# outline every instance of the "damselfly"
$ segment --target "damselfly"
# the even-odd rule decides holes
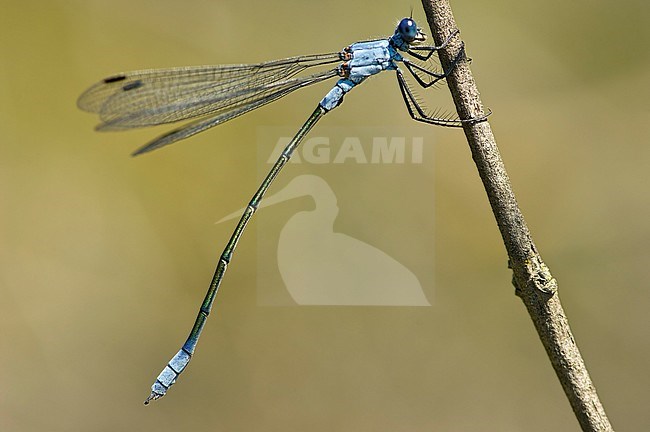
[[[412,18],[403,18],[391,37],[354,43],[337,53],[301,56],[256,64],[189,67],[128,72],[109,77],[92,86],[79,97],[78,105],[82,110],[98,114],[102,123],[97,126],[97,130],[120,130],[171,123],[189,119],[197,119],[157,138],[132,154],[136,155],[156,149],[196,134],[281,98],[298,89],[335,77],[339,79],[287,145],[246,208],[220,258],[214,275],[193,327],[186,342],[158,376],[145,403],[161,398],[187,366],[193,354],[227,267],[245,228],[271,184],[305,136],[322,116],[342,103],[345,94],[369,77],[387,70],[395,71],[400,90],[410,116],[415,120],[440,126],[455,127],[484,120],[486,118],[460,119],[427,114],[408,84],[398,64],[403,64],[419,85],[426,88],[445,78],[464,56],[462,48],[455,57],[448,71],[433,71],[427,62],[435,52],[445,47],[458,31],[453,33],[439,46],[423,46],[426,36]],[[296,76],[307,69],[339,62],[335,68],[305,76]],[[404,57],[401,53],[408,54],[411,58]]]

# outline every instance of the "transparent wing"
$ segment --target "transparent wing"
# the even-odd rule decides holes
[[[338,53],[294,57],[257,64],[241,65],[203,66],[137,71],[114,75],[95,84],[81,95],[77,103],[80,109],[98,114],[102,121],[97,130],[117,130],[164,124],[217,113],[224,114],[228,111],[236,112],[241,108],[262,100],[271,95],[282,94],[246,110],[246,112],[289,93],[287,89],[293,85],[301,87],[308,83],[322,81],[308,77],[303,81],[289,79],[306,68],[340,62]],[[329,70],[327,77],[333,76]]]
[[[238,103],[229,103],[226,107],[214,108],[219,103],[209,104],[215,114],[186,124],[155,139],[136,151],[133,155],[141,154],[189,137],[260,107],[285,96],[297,89],[337,76],[339,72],[335,69],[304,77],[298,77],[272,83],[253,88],[248,91],[243,91],[235,97],[231,97],[230,101],[236,99]]]

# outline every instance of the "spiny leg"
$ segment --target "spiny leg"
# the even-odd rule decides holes
[[[410,115],[414,120],[431,124],[448,127],[462,127],[463,124],[468,123],[474,123],[483,121],[491,114],[491,110],[485,115],[481,117],[473,119],[452,119],[432,116],[427,114],[417,101],[416,97],[409,87],[400,69],[396,70],[399,87],[408,111]]]
[[[403,59],[403,63],[422,88],[427,88],[433,85],[439,81],[447,77],[454,69],[460,60],[464,59],[464,46],[462,46],[452,63],[448,71],[442,73],[434,72],[412,62],[406,58]],[[419,71],[429,76],[435,78],[428,82],[424,81],[416,71]]]
[[[190,360],[207,319],[210,313],[221,282],[237,245],[249,221],[257,209],[266,192],[273,181],[288,161],[307,133],[326,112],[323,108],[319,105],[299,130],[295,136],[285,148],[244,211],[233,233],[220,258],[214,275],[193,327],[187,340],[179,351],[170,361],[157,378],[152,387],[151,393],[145,401],[145,405],[151,401],[163,397],[186,367]]]
[[[461,32],[457,29],[453,32],[452,32],[442,44],[438,46],[416,46],[410,47],[407,51],[407,53],[418,59],[422,61],[426,61],[432,56],[433,52],[437,51],[446,47],[453,37]],[[427,52],[427,54],[425,55],[418,53],[417,51]]]

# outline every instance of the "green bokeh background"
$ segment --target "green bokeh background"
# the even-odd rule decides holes
[[[305,53],[335,51],[356,40],[385,35],[414,6],[414,19],[425,22],[418,2],[285,1],[253,3],[234,1],[5,1],[0,4],[0,431],[333,431],[523,431],[578,430],[578,425],[521,303],[513,294],[505,252],[462,133],[418,124],[409,119],[391,74],[374,78],[346,98],[346,103],[322,121],[330,126],[395,126],[413,128],[414,135],[435,136],[434,184],[420,184],[407,178],[394,181],[406,190],[378,189],[388,202],[403,198],[403,214],[422,241],[434,242],[435,297],[431,308],[313,307],[259,307],[254,230],[245,238],[222,287],[216,310],[190,368],[166,398],[147,408],[141,406],[152,380],[186,335],[232,225],[213,222],[243,205],[255,189],[256,125],[299,126],[328,87],[319,85],[183,143],[134,160],[128,153],[165,129],[101,135],[92,131],[96,119],[75,109],[75,99],[86,86],[111,73],[123,70],[197,64],[255,62]],[[645,1],[497,2],[456,1],[452,4],[484,103],[494,112],[490,120],[521,207],[540,251],[560,284],[560,293],[580,349],[616,430],[650,430],[650,322],[650,258],[649,7]],[[391,219],[352,210],[337,221],[338,231],[361,221],[369,233],[390,232]],[[360,204],[372,186],[360,175],[339,179],[348,189],[357,186]],[[408,200],[435,199],[435,215],[412,214]],[[446,87],[435,91],[433,103],[450,103]],[[411,246],[406,242],[395,254],[408,254]]]

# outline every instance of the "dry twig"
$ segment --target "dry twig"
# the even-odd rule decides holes
[[[477,123],[464,125],[464,131],[498,225],[509,257],[509,266],[513,271],[513,282],[516,294],[521,298],[526,307],[583,431],[613,431],[574,339],[557,292],[557,283],[537,251],[522,214],[518,206],[489,124],[485,121]],[[468,61],[461,61],[446,80],[461,119],[481,118],[484,112]],[[436,44],[440,44],[457,29],[448,0],[423,0],[424,9]],[[446,71],[455,55],[464,47],[459,37],[453,39],[444,50],[440,51],[441,62]]]

